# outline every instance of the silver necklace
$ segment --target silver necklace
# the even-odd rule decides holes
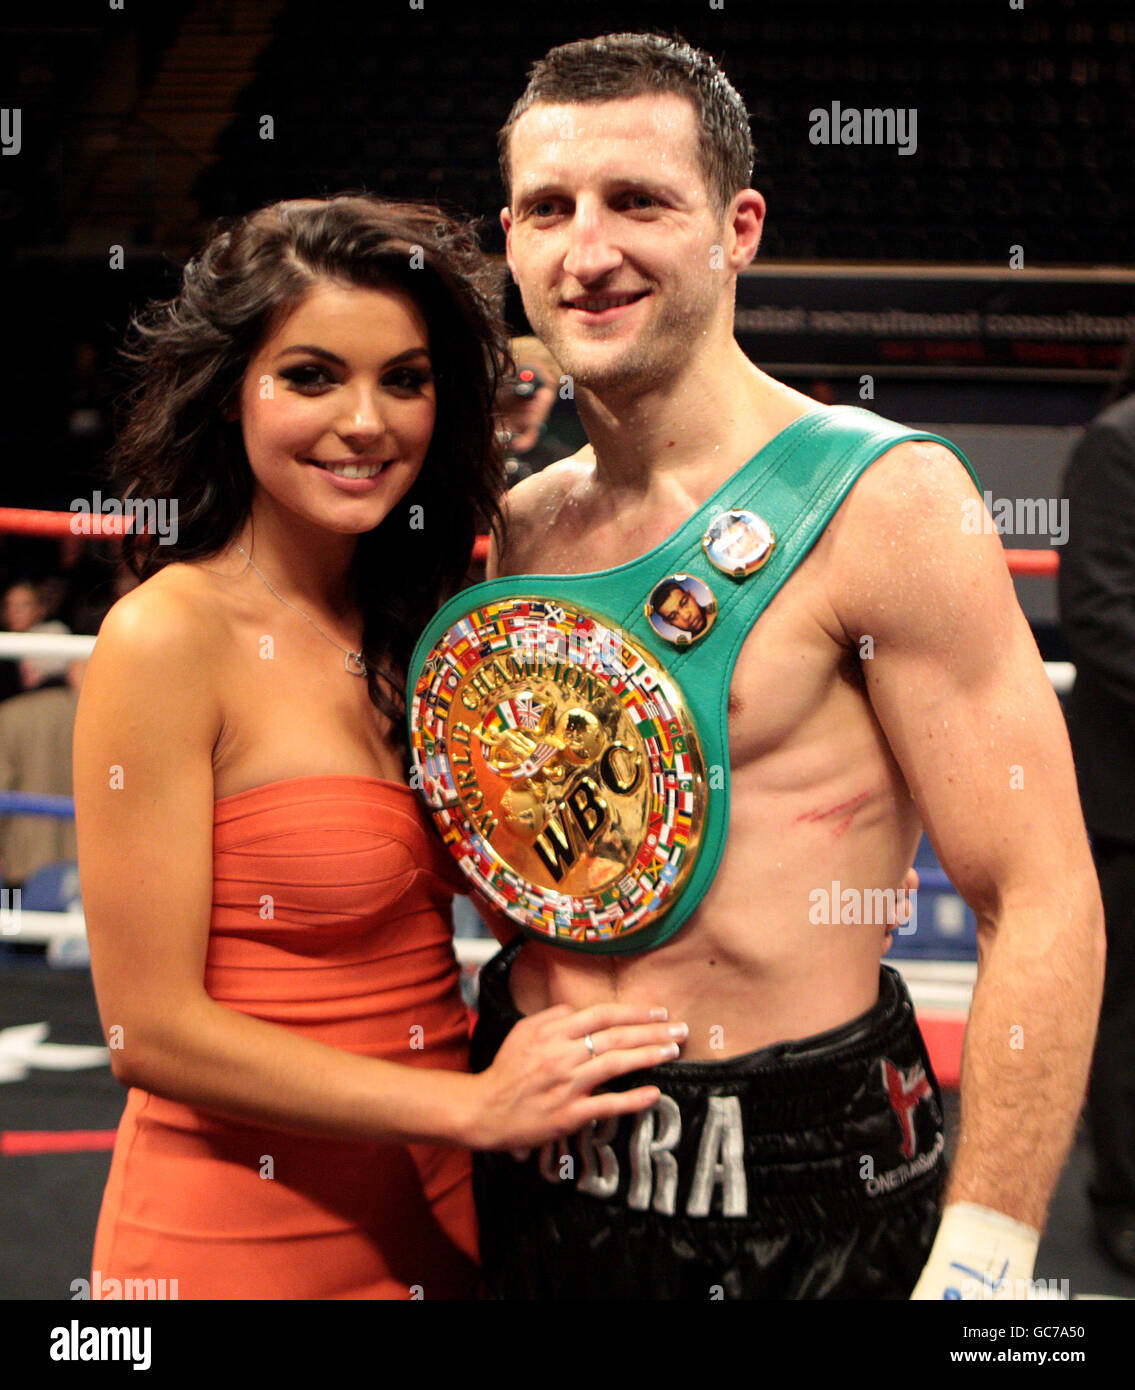
[[[322,636],[344,654],[346,671],[355,676],[367,676],[367,667],[361,651],[352,651],[343,647],[332,638],[305,613],[280,595],[252,558],[238,542],[235,546],[259,576],[271,593],[283,604],[303,618]]]

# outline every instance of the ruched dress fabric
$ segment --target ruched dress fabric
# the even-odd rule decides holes
[[[164,1279],[179,1299],[381,1299],[477,1297],[479,1285],[470,1155],[460,1147],[327,1139],[242,1121],[131,1088],[120,1125],[95,1239],[92,1281]],[[225,797],[215,802],[213,902],[205,977],[206,991],[216,1002],[335,1048],[413,1066],[467,1070],[468,1025],[452,941],[450,901],[462,880],[409,788],[375,777],[337,775],[288,779]]]

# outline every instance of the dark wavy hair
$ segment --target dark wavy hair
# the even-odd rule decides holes
[[[420,474],[407,494],[375,530],[360,535],[353,563],[356,595],[364,618],[364,649],[371,701],[387,716],[405,753],[405,681],[414,642],[441,602],[460,587],[468,569],[475,535],[501,528],[502,450],[494,428],[494,399],[506,358],[499,275],[482,256],[472,229],[429,205],[385,202],[364,193],[276,203],[216,228],[201,253],[186,265],[180,290],[172,300],[153,303],[132,319],[122,354],[134,381],[123,402],[121,427],[109,460],[113,484],[122,497],[178,500],[177,541],[159,546],[154,535],[127,534],[124,558],[141,580],[168,564],[217,554],[237,534],[249,513],[254,485],[238,421],[227,420],[224,412],[236,402],[249,363],[275,323],[321,280],[408,293],[426,320],[437,401],[435,429]],[[422,505],[425,529],[410,529],[411,507]]]

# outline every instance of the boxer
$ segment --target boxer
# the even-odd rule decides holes
[[[476,1181],[486,1279],[501,1298],[1013,1297],[1028,1282],[1050,1194],[1071,1139],[1088,1068],[1102,981],[1102,917],[1062,719],[995,539],[961,525],[976,482],[955,447],[854,408],[824,408],[753,366],[732,336],[736,277],[757,253],[764,218],[745,106],[711,58],[673,39],[616,34],[555,48],[539,62],[500,135],[508,260],[532,326],[569,375],[594,454],[557,463],[510,492],[506,543],[490,559],[489,580],[446,605],[422,638],[411,669],[413,743],[428,805],[507,946],[484,970],[473,1065],[486,1066],[517,1019],[552,1005],[661,999],[691,1024],[682,1058],[650,1073],[662,1096],[652,1109],[528,1153],[478,1155]],[[941,1097],[899,973],[880,963],[895,916],[860,910],[901,885],[923,827],[978,922],[979,970],[962,1063],[962,1131],[948,1184],[943,1170]],[[818,915],[808,906],[837,879],[850,910]],[[565,728],[587,722],[595,737],[569,744]]]

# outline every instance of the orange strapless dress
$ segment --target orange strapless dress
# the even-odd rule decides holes
[[[120,1122],[91,1261],[101,1280],[176,1279],[180,1299],[465,1298],[479,1291],[470,1155],[459,1148],[422,1144],[397,1145],[302,1136],[196,1109],[132,1087]],[[372,777],[331,775],[288,779],[223,798],[215,803],[214,891],[205,980],[209,996],[229,1007],[350,1052],[428,1068],[467,1069],[468,1028],[452,941],[449,905],[461,879],[409,788]]]

